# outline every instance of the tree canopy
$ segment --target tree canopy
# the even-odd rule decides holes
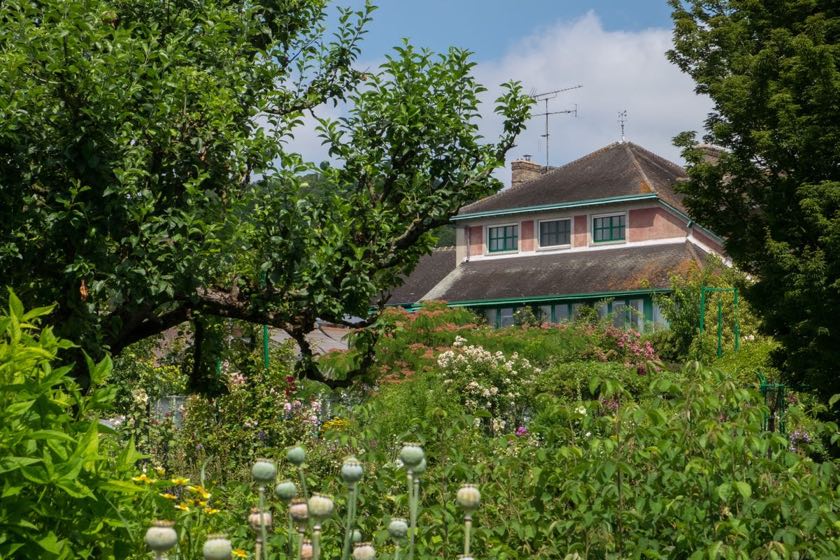
[[[223,316],[280,327],[301,341],[319,318],[340,322],[347,315],[367,316],[372,301],[385,295],[435,242],[432,233],[464,204],[501,188],[492,175],[524,126],[531,102],[516,83],[507,83],[495,109],[504,119],[503,133],[496,143],[485,143],[478,132],[480,98],[485,89],[473,79],[469,53],[455,48],[440,56],[403,44],[374,72],[354,68],[373,6],[355,12],[341,9],[337,30],[329,29],[327,0],[237,2],[225,0],[10,0],[0,4],[0,268],[4,284],[13,285],[27,305],[57,303],[59,331],[93,355],[113,351],[185,321]],[[336,121],[320,120],[319,129],[337,165],[321,169],[317,187],[309,183],[315,168],[289,149],[289,141],[307,113],[316,116],[324,103],[348,103],[347,116]]]
[[[741,0],[672,0],[675,45],[668,57],[695,80],[697,92],[710,96],[715,106],[706,123],[706,141],[720,148],[708,159],[709,150],[697,145],[692,135],[682,135],[677,141],[685,147],[691,181],[684,188],[692,216],[726,238],[726,248],[736,265],[754,277],[745,294],[762,318],[764,329],[784,344],[777,358],[793,381],[829,394],[840,392],[840,379],[835,370],[840,357],[840,189],[840,5],[830,0],[776,0],[769,3]]]

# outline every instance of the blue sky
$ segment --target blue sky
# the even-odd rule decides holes
[[[488,142],[496,138],[502,125],[492,111],[492,101],[499,92],[498,85],[512,79],[520,80],[527,91],[544,92],[579,84],[584,87],[563,94],[550,102],[549,111],[578,108],[577,118],[560,114],[550,120],[549,165],[560,165],[621,139],[617,112],[627,110],[626,138],[677,163],[682,163],[679,151],[672,144],[673,137],[684,130],[702,131],[704,121],[711,108],[711,101],[694,93],[694,83],[666,60],[665,53],[672,45],[670,10],[665,0],[507,0],[381,0],[370,26],[358,64],[359,68],[376,68],[389,50],[406,36],[415,45],[441,51],[452,45],[474,51],[476,78],[489,89],[480,129]],[[509,162],[530,153],[538,163],[545,163],[544,119],[534,118],[508,157],[508,166],[498,174],[502,180],[509,182]],[[298,130],[292,147],[316,163],[327,157],[312,126],[306,125]],[[322,107],[319,116],[340,117],[342,108]],[[359,8],[364,0],[338,0],[339,4]]]
[[[372,58],[380,58],[404,37],[408,38],[415,44],[435,50],[444,50],[450,46],[466,48],[474,52],[478,61],[497,58],[516,45],[519,39],[559,20],[576,20],[591,12],[596,13],[606,30],[636,31],[653,27],[670,28],[670,10],[665,0],[584,0],[580,1],[560,0],[380,0],[365,42],[365,53]],[[356,0],[343,5],[358,7],[365,3]]]

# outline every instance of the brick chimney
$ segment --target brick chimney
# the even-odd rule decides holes
[[[701,144],[696,147],[702,152],[704,162],[712,165],[716,165],[726,151],[724,148],[710,144]]]
[[[543,174],[544,167],[530,160],[530,155],[526,155],[521,159],[514,160],[511,164],[512,176],[511,187],[516,188],[525,183],[537,178]]]

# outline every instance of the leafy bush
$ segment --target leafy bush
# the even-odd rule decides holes
[[[71,376],[72,366],[55,366],[59,351],[73,347],[70,342],[57,338],[50,327],[41,328],[40,323],[52,308],[38,308],[26,312],[14,293],[10,293],[8,314],[0,315],[0,408],[3,420],[0,424],[0,473],[2,477],[2,498],[0,502],[0,558],[56,559],[125,557],[132,527],[121,508],[134,488],[127,481],[139,456],[130,442],[121,452],[111,431],[99,422],[98,415],[109,408],[115,396],[115,386],[105,385],[112,364],[107,358],[96,364],[89,362],[90,387],[85,393]]]
[[[727,266],[716,257],[709,256],[703,267],[694,266],[684,274],[671,276],[672,293],[655,297],[669,323],[669,328],[655,333],[652,337],[663,358],[673,362],[680,362],[687,359],[708,362],[713,361],[717,347],[717,301],[722,302],[722,346],[730,351],[734,345],[734,322],[736,317],[732,293],[711,293],[706,295],[705,330],[701,334],[699,313],[702,287],[723,288],[742,288],[749,280],[736,270]],[[737,315],[741,336],[752,337],[757,334],[758,320],[745,300],[740,296]]]

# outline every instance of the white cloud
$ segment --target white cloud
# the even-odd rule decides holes
[[[491,95],[499,92],[494,85],[510,79],[520,80],[528,91],[543,92],[581,84],[583,88],[563,93],[549,103],[549,112],[579,107],[579,116],[561,115],[550,116],[550,164],[558,165],[584,155],[619,139],[618,111],[627,109],[626,138],[673,161],[680,162],[679,150],[671,144],[672,137],[685,130],[702,130],[703,121],[711,108],[710,99],[695,95],[693,82],[666,59],[665,53],[671,46],[671,31],[666,29],[649,29],[636,32],[606,31],[595,13],[590,13],[570,23],[561,21],[538,30],[515,46],[500,60],[482,63],[477,70],[479,80],[491,87]],[[509,159],[516,159],[526,153],[533,154],[535,162],[545,161],[544,118],[533,118],[509,155]],[[499,128],[498,118],[486,118],[481,129],[488,139],[495,137]],[[545,112],[542,104],[534,108],[534,113]]]
[[[671,46],[671,30],[655,28],[634,32],[606,31],[595,13],[591,12],[575,21],[561,21],[542,27],[516,44],[501,59],[481,62],[476,69],[477,78],[489,88],[487,99],[493,100],[500,92],[498,84],[512,79],[520,80],[528,91],[545,92],[582,83],[583,88],[561,94],[549,103],[549,111],[565,110],[578,105],[579,116],[559,115],[550,117],[551,144],[550,161],[552,165],[562,164],[618,140],[620,136],[617,115],[620,110],[627,110],[626,138],[676,162],[680,162],[679,152],[671,143],[673,136],[684,130],[702,130],[703,121],[711,108],[711,100],[693,93],[694,83],[665,58],[665,53]],[[544,118],[533,118],[509,155],[511,160],[529,152],[538,163],[545,161]],[[327,159],[326,152],[315,132],[312,119],[307,119],[288,148],[300,151],[307,160],[318,162]],[[499,117],[492,113],[492,103],[486,103],[481,130],[488,142],[494,140],[501,129]],[[344,108],[322,108],[321,116],[339,117]],[[509,169],[499,175],[509,183]],[[543,112],[544,104],[534,108],[535,113]]]

